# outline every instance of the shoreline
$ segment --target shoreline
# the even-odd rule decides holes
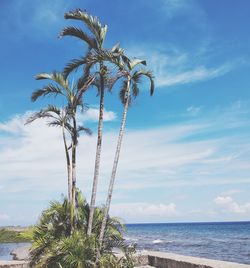
[[[241,263],[218,260],[206,258],[196,257],[179,254],[167,252],[159,251],[143,250],[139,251],[135,254],[135,258],[137,265],[134,267],[152,267],[163,268],[167,267],[184,268],[201,268],[199,267],[208,268],[250,268],[250,264],[245,264]],[[0,260],[0,268],[28,268],[29,266],[28,258],[29,252],[30,247],[26,246],[22,247],[18,247],[9,254],[13,256],[13,260]],[[119,252],[117,256],[122,256]]]

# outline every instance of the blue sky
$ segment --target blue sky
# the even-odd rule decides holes
[[[249,220],[250,214],[250,68],[249,1],[216,0],[156,0],[103,1],[99,0],[71,1],[0,0],[1,32],[0,54],[1,68],[0,92],[0,225],[25,225],[35,223],[42,209],[46,207],[51,199],[60,199],[62,193],[66,193],[66,174],[62,144],[59,130],[49,128],[41,121],[28,126],[23,125],[30,112],[35,111],[54,100],[45,99],[34,104],[29,100],[32,91],[44,85],[33,78],[36,73],[61,70],[68,61],[83,55],[86,47],[78,40],[67,38],[58,40],[57,35],[63,27],[73,23],[63,19],[64,12],[79,7],[97,16],[109,26],[105,47],[110,47],[119,42],[131,57],[139,57],[147,60],[149,69],[153,70],[156,83],[155,95],[150,98],[146,82],[142,85],[140,95],[129,110],[126,134],[123,145],[112,207],[112,214],[121,217],[127,222],[169,222]],[[122,109],[118,99],[118,88],[106,96],[104,139],[98,203],[103,204],[105,199]],[[81,136],[78,157],[78,185],[89,200],[90,194],[96,138]],[[94,91],[85,96],[90,109],[78,118],[96,132],[98,100]]]

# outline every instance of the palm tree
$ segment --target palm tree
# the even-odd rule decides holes
[[[104,64],[104,58],[99,56],[105,52],[103,45],[107,30],[107,25],[102,25],[98,19],[98,18],[90,15],[85,11],[79,9],[69,12],[65,14],[65,19],[79,20],[83,22],[90,32],[91,36],[86,33],[79,28],[73,27],[68,27],[64,28],[59,37],[68,36],[75,37],[85,42],[88,46],[88,51],[85,57],[78,59],[73,60],[65,67],[64,72],[66,78],[72,71],[77,69],[80,65],[85,65],[85,72],[83,77],[87,75],[88,76],[91,68],[93,65],[99,63],[99,80],[94,82],[98,88],[98,92],[100,97],[99,106],[99,116],[98,129],[97,142],[95,162],[93,182],[90,206],[90,213],[88,226],[88,230],[87,234],[90,235],[92,231],[92,226],[94,210],[96,201],[96,197],[98,182],[99,175],[101,154],[102,144],[103,122],[105,86],[109,85],[112,87],[107,75],[107,68]]]
[[[72,219],[72,229],[74,226],[74,214],[76,191],[76,149],[78,142],[79,133],[82,131],[86,132],[87,134],[91,134],[91,131],[89,129],[82,126],[78,126],[76,120],[76,113],[79,107],[84,108],[82,97],[84,93],[91,84],[94,81],[95,77],[88,76],[83,79],[79,79],[77,85],[69,86],[69,82],[62,74],[57,72],[53,72],[52,74],[42,73],[36,76],[36,79],[39,80],[47,79],[53,82],[46,86],[41,89],[34,91],[31,98],[35,102],[38,98],[43,97],[49,95],[53,95],[55,96],[60,95],[66,99],[66,104],[67,116],[71,122],[65,125],[71,136],[71,143],[70,147],[67,147],[67,150],[71,149],[71,180],[72,182],[71,189]]]
[[[152,72],[141,69],[137,70],[134,69],[140,64],[146,65],[146,61],[138,59],[131,60],[123,54],[122,58],[124,62],[123,73],[124,80],[122,85],[123,85],[120,91],[120,98],[124,106],[123,115],[120,128],[115,155],[113,165],[111,176],[106,203],[104,210],[104,217],[102,223],[99,240],[100,245],[102,245],[107,221],[109,213],[112,196],[113,190],[116,174],[119,158],[124,131],[127,114],[128,109],[131,102],[131,89],[132,91],[132,96],[136,98],[139,93],[139,85],[140,81],[143,76],[147,77],[150,81],[150,95],[152,96],[154,92],[154,84]]]
[[[48,105],[45,109],[43,109],[38,112],[34,113],[27,119],[26,124],[32,123],[34,121],[41,118],[50,119],[48,125],[51,126],[61,127],[62,129],[62,133],[63,141],[65,152],[67,167],[68,187],[68,200],[71,200],[71,194],[72,190],[71,185],[71,165],[69,151],[69,147],[67,143],[65,130],[69,132],[70,132],[71,127],[70,126],[70,118],[68,112],[66,108],[62,109],[57,108],[57,107],[52,105]]]

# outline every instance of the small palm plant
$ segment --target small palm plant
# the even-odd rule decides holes
[[[58,268],[63,267],[67,268],[90,267],[98,267],[102,268],[115,267],[134,267],[132,266],[125,266],[125,263],[133,263],[132,256],[127,253],[132,251],[127,247],[123,238],[124,227],[117,218],[108,218],[106,231],[100,259],[96,263],[96,256],[99,245],[98,237],[103,217],[103,210],[98,208],[94,210],[93,225],[94,227],[91,236],[87,235],[88,216],[90,212],[89,207],[85,199],[79,191],[76,196],[77,203],[77,207],[75,211],[76,215],[76,226],[72,234],[71,232],[70,213],[70,204],[67,198],[64,198],[63,202],[51,202],[50,207],[43,212],[38,224],[34,226],[32,230],[29,234],[29,238],[33,240],[30,256],[31,262],[31,267],[42,268]],[[122,249],[125,253],[124,258],[118,258],[112,251],[114,247]]]

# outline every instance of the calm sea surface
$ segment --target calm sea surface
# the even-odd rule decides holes
[[[222,260],[241,263],[250,264],[250,222],[230,222],[226,223],[194,223],[160,224],[135,224],[127,225],[128,232],[126,238],[128,241],[137,243],[137,248],[142,250],[147,249],[170,252],[193,256]]]
[[[214,259],[250,264],[250,222],[233,222],[231,223],[194,223],[148,224],[131,224],[127,225],[127,230],[126,239],[130,242],[137,243],[137,248],[141,250],[146,249],[156,250],[177,253],[185,255],[195,256]],[[27,245],[27,243],[17,244],[12,243],[8,244],[0,244],[0,259],[10,260],[12,258],[9,254],[15,247]]]

